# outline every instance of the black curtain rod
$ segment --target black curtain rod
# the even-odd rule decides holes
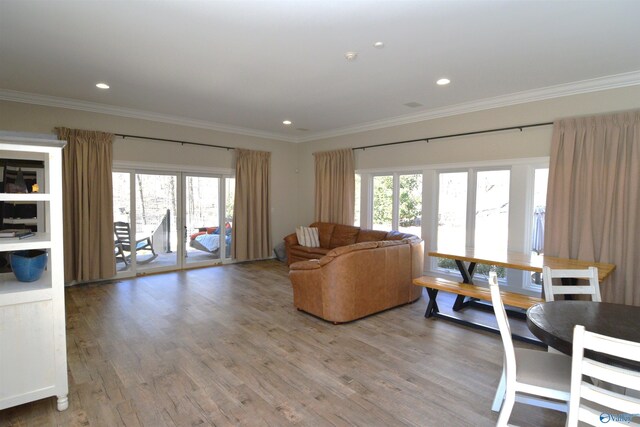
[[[517,126],[485,130],[454,134],[430,137],[387,143],[356,147],[352,148],[352,150],[365,150],[368,148],[373,148],[396,145],[424,141],[429,142],[434,140],[457,137],[504,131],[513,130],[518,130],[522,131],[523,129],[528,128],[552,125],[554,122],[547,122],[543,123],[539,123]]]
[[[232,147],[216,145],[200,143],[186,141],[169,139],[149,137],[135,135],[123,134],[119,134],[117,133],[113,135],[123,138],[123,139],[130,138],[159,141],[168,142],[178,143],[184,145],[191,145],[200,146],[230,150],[236,149]]]

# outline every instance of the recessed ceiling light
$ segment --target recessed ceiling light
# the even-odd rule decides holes
[[[287,126],[289,126],[293,123],[289,120],[284,120],[282,123]]]
[[[97,82],[96,87],[97,87],[101,89],[108,89],[111,87],[107,84],[102,82],[98,83]]]
[[[373,44],[374,47],[380,49],[384,48],[384,42],[378,41]]]
[[[436,81],[437,84],[442,86],[443,85],[448,85],[450,82],[450,80],[446,78],[442,78]]]

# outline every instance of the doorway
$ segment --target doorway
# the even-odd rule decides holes
[[[137,169],[114,169],[113,176],[114,249],[116,256],[116,266],[117,276],[123,277],[204,266],[208,266],[230,261],[233,206],[234,178],[226,174],[209,174],[174,171],[156,171]]]

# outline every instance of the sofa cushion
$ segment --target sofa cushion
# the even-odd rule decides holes
[[[296,233],[298,242],[301,246],[312,247],[320,247],[318,232],[318,228],[312,227],[307,227],[301,226],[296,228]]]
[[[356,243],[367,242],[371,242],[384,240],[388,232],[385,231],[361,229],[358,234],[356,241]]]
[[[360,228],[352,226],[337,224],[333,230],[330,241],[329,248],[332,249],[337,247],[350,245],[356,243],[356,239]]]
[[[311,223],[310,227],[318,228],[319,236],[320,247],[329,249],[330,245],[331,237],[336,224],[330,223],[316,222],[312,224]]]

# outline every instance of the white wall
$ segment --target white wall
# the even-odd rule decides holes
[[[75,110],[34,105],[12,102],[0,101],[0,130],[43,133],[52,133],[55,127],[66,127],[180,140],[267,151],[271,151],[271,171],[272,239],[274,245],[281,241],[282,237],[292,232],[297,224],[297,178],[296,171],[298,158],[297,154],[298,146],[291,143],[196,128]],[[114,162],[141,162],[167,166],[182,166],[201,169],[235,169],[233,151],[155,141],[150,141],[116,138],[114,144]]]
[[[605,113],[640,108],[640,86],[635,86],[522,104],[465,114],[327,139],[301,144],[299,155],[300,176],[298,206],[298,219],[301,224],[308,224],[314,220],[314,165],[312,152],[385,143],[427,137],[544,122],[550,122],[560,118]],[[552,126],[516,131],[486,134],[434,141],[429,143],[422,142],[356,151],[356,168],[362,170],[385,168],[404,168],[447,163],[549,156]]]

